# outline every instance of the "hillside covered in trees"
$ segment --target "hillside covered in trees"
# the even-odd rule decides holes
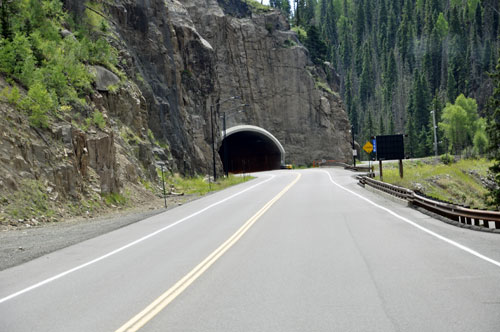
[[[493,83],[489,73],[494,72],[499,54],[499,0],[294,0],[294,10],[290,10],[286,0],[272,0],[270,5],[281,9],[288,16],[315,60],[319,63],[326,61],[332,63],[341,77],[341,93],[352,123],[357,141],[362,142],[374,135],[401,133],[408,134],[407,153],[414,158],[433,154],[432,111],[436,112],[436,121],[441,123],[443,110],[461,103],[470,109],[465,111],[475,117],[485,117],[487,113],[487,103],[493,91]],[[475,131],[484,133],[485,122],[471,119],[467,142],[453,144],[446,134],[446,123],[438,127],[439,153],[456,152],[474,140]]]

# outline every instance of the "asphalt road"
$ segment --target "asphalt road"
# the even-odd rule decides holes
[[[500,331],[500,235],[457,228],[385,199],[356,185],[351,173],[337,169],[259,173],[258,179],[203,198],[112,232],[44,256],[30,262],[0,272],[0,331],[100,332],[129,331],[384,331]]]

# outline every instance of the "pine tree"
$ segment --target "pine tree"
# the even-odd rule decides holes
[[[319,7],[319,20],[321,37],[325,42],[331,54],[336,47],[335,45],[338,44],[338,39],[336,23],[335,12],[332,0],[320,0]]]
[[[409,121],[415,121],[412,139],[417,142],[419,138],[426,142],[420,150],[413,149],[413,155],[433,152],[433,146],[428,142],[433,141],[433,129],[430,120],[430,110],[434,107],[432,100],[454,101],[462,93],[478,98],[480,112],[484,113],[484,105],[491,92],[491,80],[486,73],[493,70],[500,46],[500,41],[497,37],[500,29],[499,23],[500,3],[496,0],[334,0],[313,0],[317,9],[314,21],[327,48],[325,59],[335,65],[343,83],[341,93],[349,113],[349,117],[363,138],[367,131],[367,118],[370,111],[376,127],[380,127],[380,115],[385,114],[383,125],[386,132],[409,130]],[[299,10],[306,11],[310,0],[300,0]],[[303,26],[307,28],[308,23],[304,22]]]
[[[488,103],[489,119],[488,133],[490,145],[489,149],[494,159],[494,163],[490,170],[498,187],[490,190],[490,196],[492,197],[494,204],[498,207],[500,207],[500,56],[497,63],[496,71],[491,75],[494,81],[495,88],[493,94]]]
[[[482,38],[483,34],[483,28],[482,11],[481,4],[482,3],[478,2],[476,7],[475,14],[475,32],[479,38]]]
[[[447,86],[447,93],[448,99],[450,102],[454,100],[457,96],[458,95],[455,77],[454,73],[454,69],[452,67],[448,67]]]
[[[407,125],[406,132],[408,136],[406,142],[405,150],[408,154],[410,158],[411,158],[415,157],[415,153],[414,155],[416,145],[418,142],[417,131],[416,133],[415,122],[412,115],[410,116],[407,121]]]
[[[355,38],[356,42],[356,46],[359,48],[363,40],[365,28],[365,20],[364,3],[363,5],[364,0],[360,0],[356,2],[356,26],[355,24],[356,31]]]
[[[379,119],[378,134],[381,135],[385,135],[386,133],[384,121],[383,115],[381,113]]]
[[[413,90],[414,92],[414,112],[416,124],[416,128],[421,128],[427,125],[430,111],[429,109],[431,98],[426,78],[422,75],[417,75],[415,78]]]
[[[342,61],[341,63],[346,71],[351,67],[352,53],[351,30],[351,26],[347,17],[345,16],[341,16],[338,23],[339,27],[340,43],[340,56]]]
[[[389,130],[388,134],[393,135],[396,133],[395,127],[394,116],[391,110],[390,115]]]
[[[359,92],[361,101],[363,108],[367,108],[366,107],[367,102],[373,93],[374,89],[374,82],[375,76],[373,71],[372,56],[368,42],[365,42],[363,49],[363,59],[362,72],[360,78],[360,83]]]
[[[327,48],[325,43],[320,37],[318,30],[315,25],[310,25],[307,31],[307,39],[305,45],[308,49],[310,53],[311,59],[317,64],[319,64],[326,60]]]

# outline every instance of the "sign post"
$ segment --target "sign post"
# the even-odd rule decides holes
[[[363,150],[369,154],[373,151],[373,146],[371,142],[367,141],[363,147]]]
[[[363,147],[363,150],[368,153],[368,157],[369,165],[370,173],[371,171],[371,155],[370,155],[373,150],[373,146],[371,142],[369,141],[367,141]]]
[[[376,136],[377,156],[378,161],[379,159],[380,177],[383,181],[382,160],[399,160],[399,169],[400,177],[403,178],[403,166],[402,159],[404,159],[404,142],[403,135],[383,135],[381,136]]]

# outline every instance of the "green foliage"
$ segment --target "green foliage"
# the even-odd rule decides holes
[[[293,28],[292,26],[292,31],[296,32],[299,39],[301,43],[305,43],[305,42],[307,39],[308,38],[307,33],[302,27],[298,26],[294,26]]]
[[[14,106],[18,106],[20,102],[21,98],[21,96],[19,90],[17,86],[11,87],[13,88],[5,87],[0,93],[0,101],[3,101],[8,103]]]
[[[169,176],[165,173],[165,178],[166,186],[175,188],[176,193],[177,192],[188,194],[198,194],[202,195],[212,191],[221,190],[234,185],[245,182],[254,178],[252,177],[248,177],[236,176],[231,174],[227,177],[221,177],[215,182],[211,182],[206,178],[202,176],[188,177],[182,177],[177,174]],[[161,178],[161,172],[157,173]]]
[[[498,58],[500,47],[499,31],[500,5],[499,1],[457,0],[452,5],[444,0],[391,1],[387,0],[319,0],[315,1],[299,0],[294,18],[297,25],[306,31],[312,24],[318,28],[321,38],[327,46],[326,60],[332,63],[341,78],[340,87],[358,142],[367,136],[369,131],[367,118],[370,111],[378,125],[380,116],[386,118],[384,129],[388,128],[390,117],[394,120],[394,131],[402,133],[411,128],[407,121],[416,121],[412,126],[415,141],[425,140],[424,148],[414,153],[425,155],[433,152],[428,143],[433,136],[433,128],[429,120],[431,101],[435,99],[440,103],[454,102],[461,93],[476,98],[478,102],[478,114],[484,114],[484,103],[491,93],[491,80],[486,73],[493,70],[493,60]],[[308,20],[308,7],[315,7],[315,16],[313,20]],[[475,131],[467,139],[471,147]],[[305,44],[305,37],[300,41]]]
[[[255,0],[241,0],[244,2],[249,6],[252,11],[257,13],[266,12],[270,11],[272,9],[268,6],[264,5],[259,2]]]
[[[314,63],[320,64],[325,61],[326,57],[327,48],[325,43],[321,39],[317,28],[312,24],[307,31],[307,38],[305,42],[305,45],[308,49],[310,53],[310,56]]]
[[[127,198],[121,194],[117,193],[107,193],[109,194],[104,194],[103,196],[105,203],[109,206],[115,205],[119,205],[121,206],[126,205],[127,201]]]
[[[27,99],[19,104],[29,112],[32,125],[39,127],[44,127],[48,125],[48,120],[54,113],[58,105],[70,105],[78,107],[85,104],[84,96],[90,92],[94,78],[86,68],[86,64],[101,64],[120,74],[116,68],[117,60],[116,51],[103,39],[91,40],[88,31],[82,29],[74,34],[63,38],[59,32],[67,26],[68,16],[64,11],[60,0],[19,0],[4,2],[0,8],[0,72],[20,83],[29,90]],[[105,20],[98,14],[101,31]]]
[[[478,129],[475,134],[473,140],[474,149],[475,153],[479,155],[483,155],[486,151],[488,144],[488,139],[486,133],[483,131],[479,131]]]
[[[48,115],[56,110],[57,106],[57,101],[55,97],[45,88],[43,84],[38,82],[31,86],[28,92],[27,97],[23,99],[21,103],[21,107],[29,112],[29,117],[30,125],[40,128],[48,128]]]
[[[491,74],[494,81],[494,91],[488,103],[488,112],[489,124],[487,130],[489,141],[488,151],[492,154],[494,162],[490,169],[497,187],[490,190],[490,196],[497,207],[500,207],[500,58],[499,56],[495,72]]]
[[[105,128],[106,124],[106,122],[103,115],[100,111],[96,110],[95,110],[92,117],[92,120],[95,126],[96,125],[101,130]]]
[[[315,83],[315,87],[318,88],[320,88],[325,91],[332,95],[339,97],[337,93],[331,90],[330,86],[325,82],[320,81],[316,81]]]
[[[485,159],[463,159],[457,162],[452,162],[453,156],[444,156],[446,163],[436,163],[434,158],[424,159],[416,161],[404,161],[404,178],[400,179],[397,163],[388,163],[384,164],[384,181],[393,184],[415,190],[417,189],[427,195],[438,199],[456,204],[461,204],[483,209],[490,207],[486,199],[488,191],[480,179],[488,176],[488,168],[493,164]]]
[[[41,181],[25,179],[20,182],[19,190],[14,192],[9,198],[9,202],[5,209],[6,214],[11,216],[16,219],[26,219],[33,216],[37,217],[44,216],[50,216],[54,215],[54,211],[51,207],[49,196],[46,191],[46,188]]]
[[[440,156],[440,158],[441,162],[446,165],[452,164],[455,161],[454,156],[451,155],[447,153]]]
[[[444,132],[445,137],[450,144],[450,150],[453,150],[457,154],[467,147],[472,146],[474,142],[474,137],[478,128],[482,128],[484,131],[485,121],[478,118],[477,108],[477,104],[475,100],[471,98],[467,98],[462,94],[456,98],[455,104],[448,103],[443,110],[439,126]],[[478,137],[478,144],[481,145],[480,139]]]

